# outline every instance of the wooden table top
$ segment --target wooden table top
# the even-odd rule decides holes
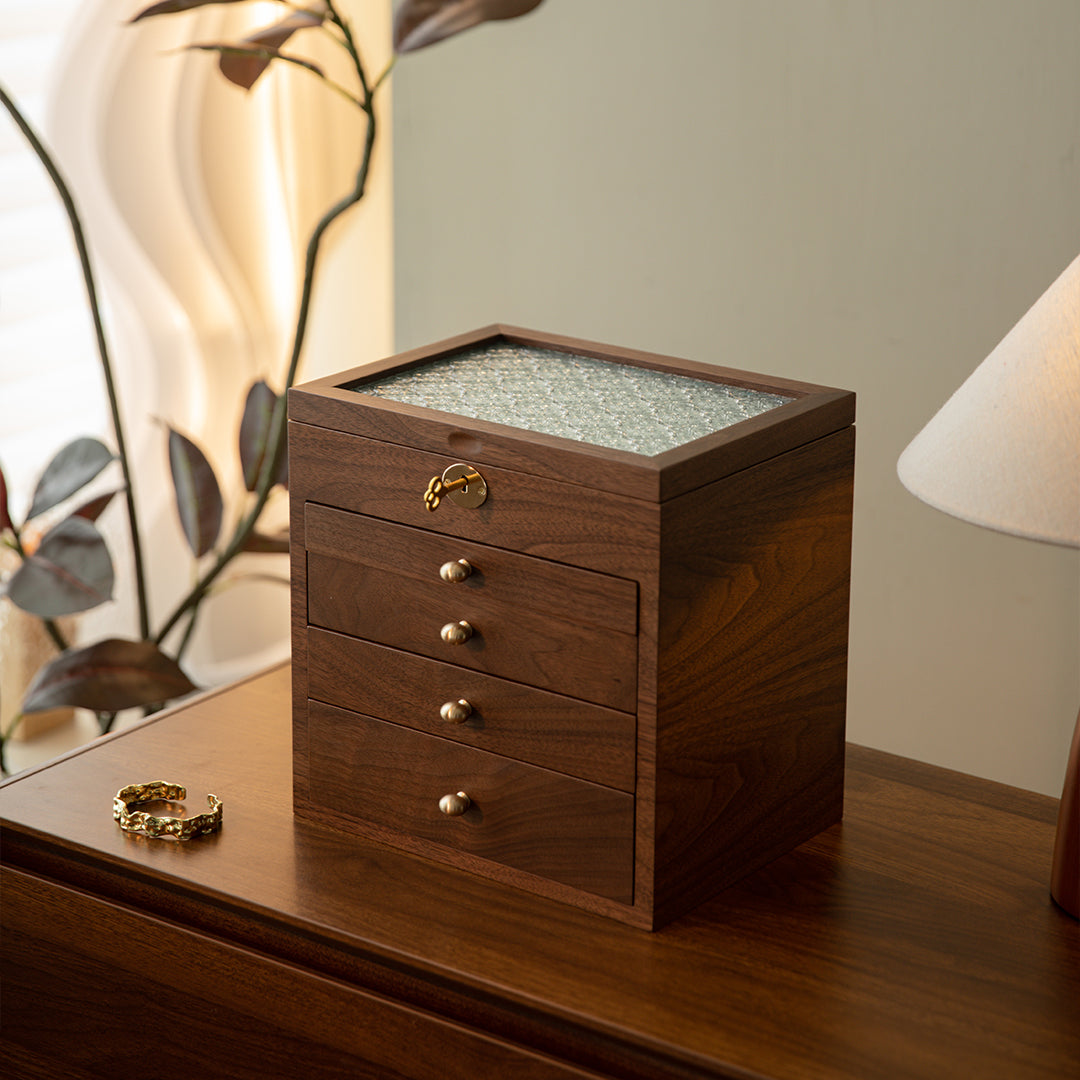
[[[627,1076],[651,1061],[660,1075],[798,1078],[972,1077],[1070,1077],[1080,1075],[1080,927],[1053,904],[1047,891],[1057,803],[1053,799],[850,745],[844,821],[671,925],[650,934],[292,817],[289,671],[285,666],[173,710],[7,781],[0,789],[5,862],[351,981],[579,1061],[624,1061]],[[205,793],[214,791],[225,803],[222,833],[182,844],[124,834],[111,819],[111,797],[121,786],[156,778],[187,785],[189,813],[205,809]]]

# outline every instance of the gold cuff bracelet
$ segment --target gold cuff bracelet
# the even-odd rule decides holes
[[[123,830],[153,837],[173,837],[179,840],[184,840],[215,831],[222,826],[222,801],[212,794],[207,795],[210,812],[187,818],[153,816],[147,812],[130,809],[131,805],[153,801],[183,802],[187,794],[185,786],[158,780],[143,784],[133,784],[119,790],[113,800],[113,816]]]

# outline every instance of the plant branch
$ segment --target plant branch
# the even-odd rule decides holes
[[[105,382],[124,485],[138,599],[140,634],[144,639],[149,637],[149,611],[142,550],[135,504],[133,487],[112,367],[103,326],[95,280],[79,215],[69,188],[51,155],[4,88],[0,84],[0,99],[28,142],[49,176],[63,204],[74,238],[93,323],[98,353]],[[59,644],[62,640],[53,626],[50,633]]]
[[[192,608],[188,622],[177,648],[177,659],[181,656],[186,649],[193,634],[196,624],[199,612],[197,605]]]
[[[395,54],[388,63],[371,88],[372,95],[379,89],[386,79],[390,76],[397,61],[397,55]]]
[[[301,292],[288,367],[283,390],[275,404],[267,436],[267,448],[255,492],[255,501],[211,566],[178,605],[157,634],[155,641],[159,646],[184,615],[198,606],[217,577],[241,551],[253,531],[271,492],[286,452],[287,391],[295,381],[306,334],[317,264],[323,237],[334,221],[364,197],[376,135],[373,93],[368,84],[365,70],[347,22],[337,13],[332,0],[328,0],[327,6],[331,20],[341,31],[363,94],[362,101],[350,97],[362,110],[366,118],[366,134],[360,162],[352,190],[328,208],[316,224],[307,244]],[[177,653],[178,660],[189,639],[186,634]]]

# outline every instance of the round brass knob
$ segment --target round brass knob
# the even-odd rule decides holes
[[[440,716],[444,721],[459,724],[467,720],[474,712],[472,704],[463,698],[458,700],[444,703],[440,709]]]
[[[460,583],[469,577],[473,571],[472,565],[465,559],[447,562],[440,567],[439,574],[443,581],[450,583]]]
[[[462,790],[454,794],[444,795],[439,801],[439,808],[442,813],[448,816],[454,817],[463,815],[471,805],[471,801],[468,795]]]
[[[449,623],[443,626],[440,632],[440,636],[445,643],[453,645],[462,645],[470,639],[474,632],[473,627],[467,622],[463,620],[456,623]]]

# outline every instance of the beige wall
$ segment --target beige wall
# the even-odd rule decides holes
[[[1057,795],[1080,695],[1080,564],[1077,553],[993,534],[936,513],[905,493],[895,476],[895,459],[916,431],[1080,250],[1080,5],[1074,0],[676,0],[548,0],[528,19],[481,29],[400,61],[395,74],[395,180],[397,347],[406,348],[497,320],[849,388],[857,391],[859,435],[849,708],[851,740]]]

